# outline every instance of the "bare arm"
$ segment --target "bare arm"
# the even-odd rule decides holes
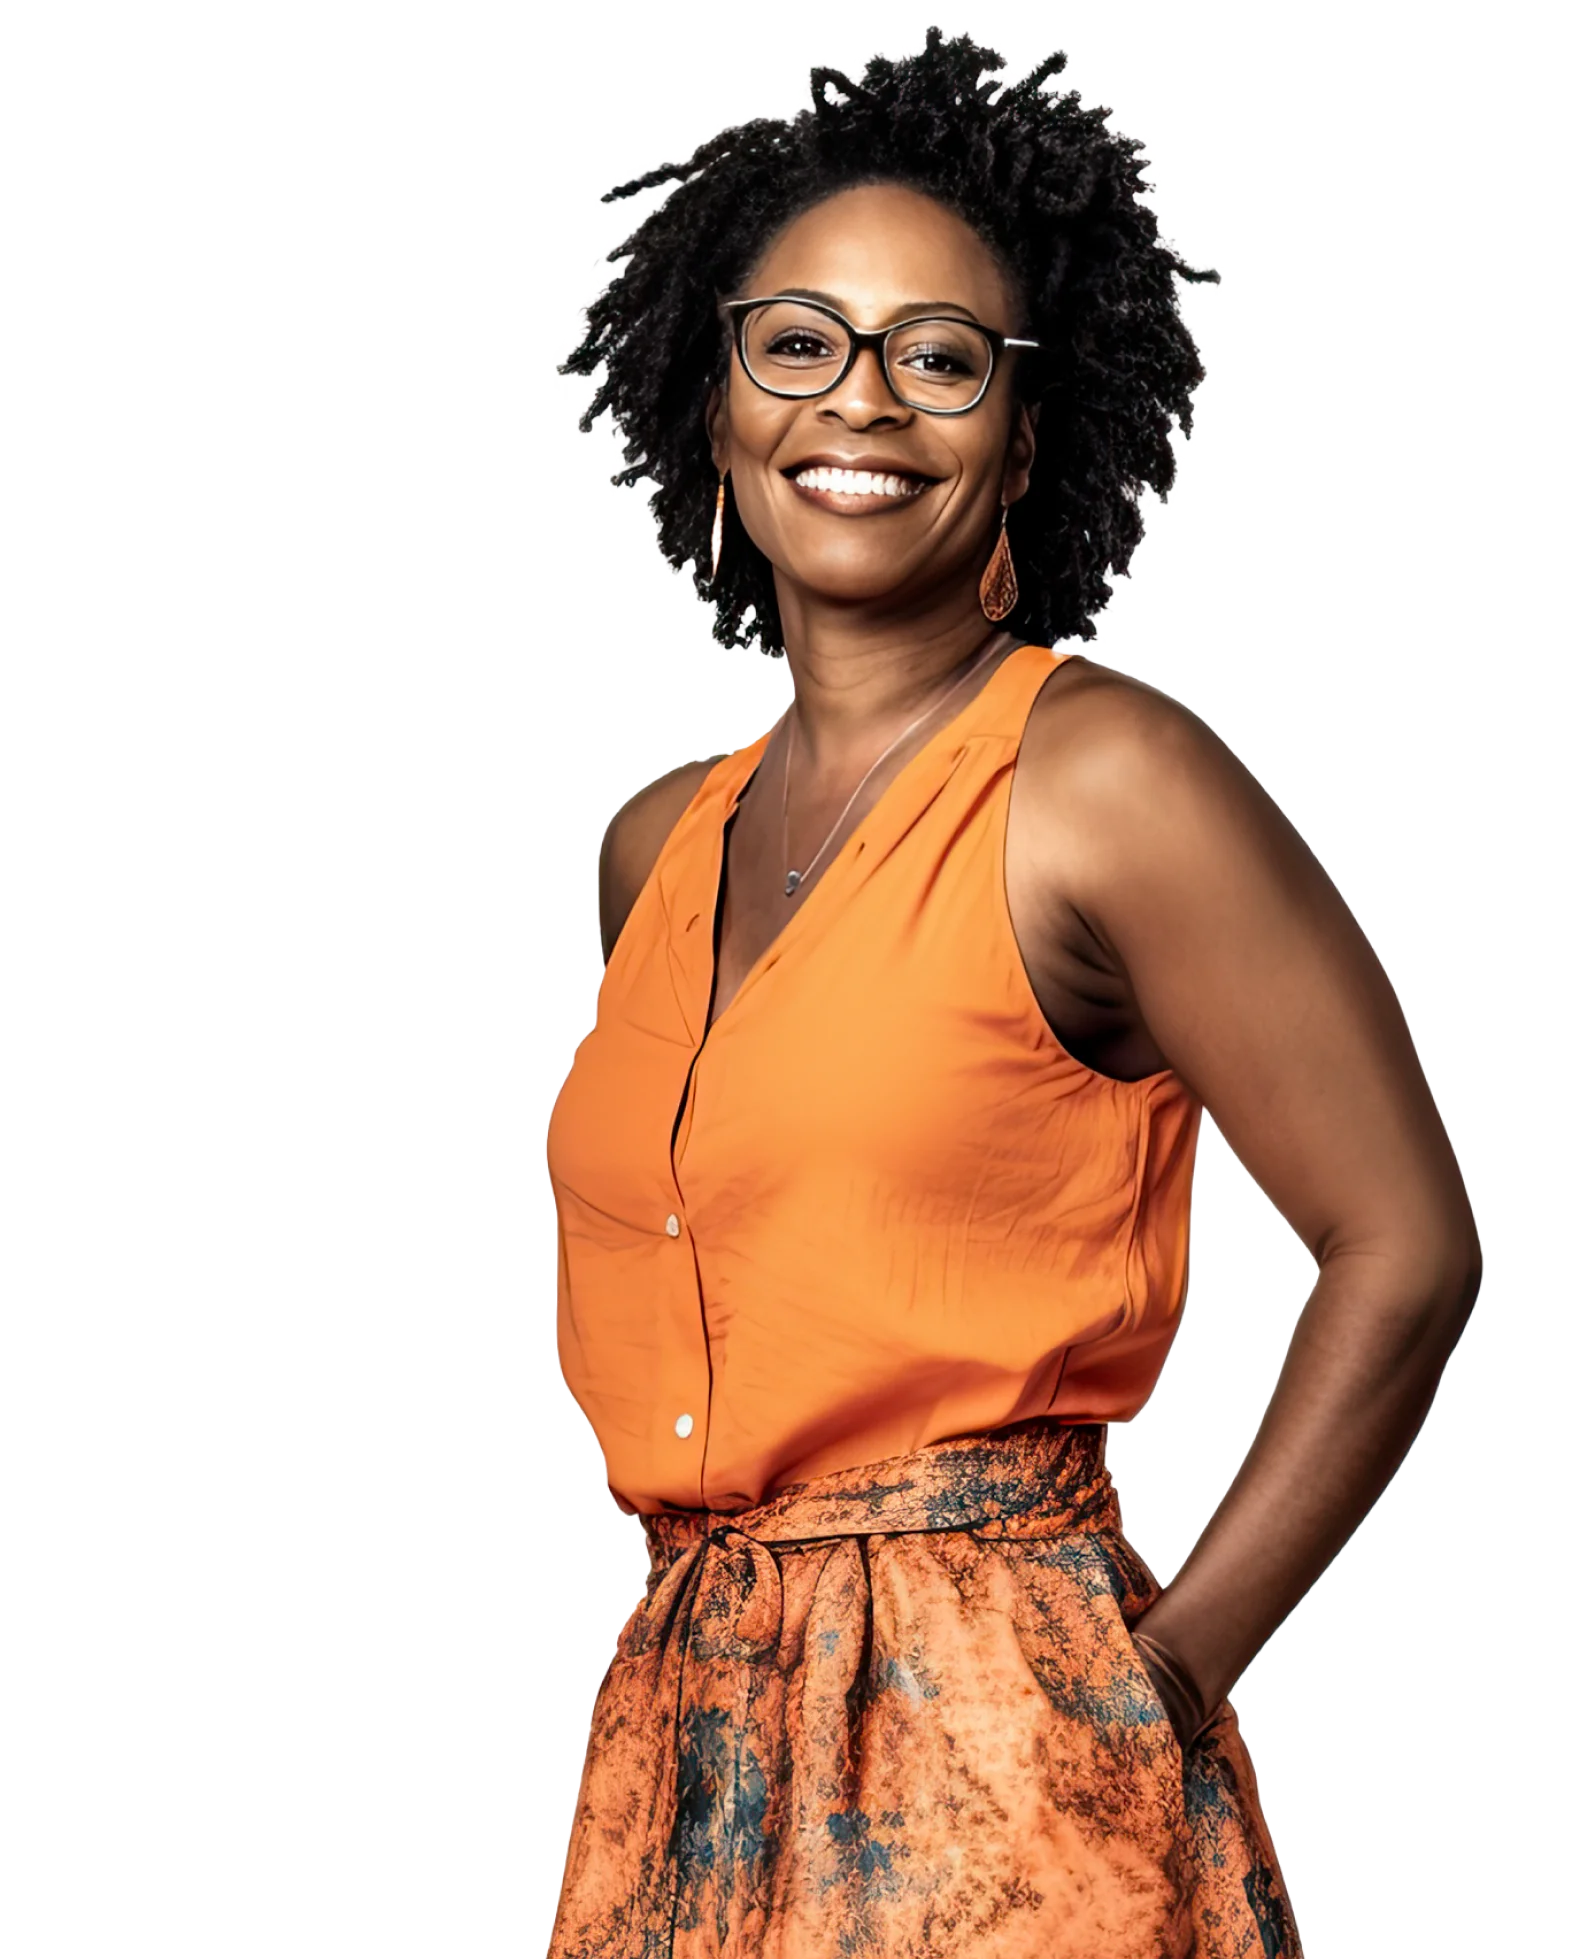
[[[1153,1040],[1318,1262],[1318,1278],[1298,1322],[1274,1395],[1239,1474],[1186,1562],[1137,1627],[1178,1659],[1210,1711],[1341,1548],[1390,1480],[1418,1430],[1477,1295],[1481,1266],[1477,1233],[1460,1174],[1392,987],[1344,901],[1299,836],[1245,768],[1196,717],[1151,688],[1101,688],[1077,716],[1061,792],[1071,903],[1123,971]]]

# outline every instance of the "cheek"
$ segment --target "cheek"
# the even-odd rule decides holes
[[[782,401],[749,384],[734,363],[726,396],[729,457],[741,470],[767,462],[787,435],[799,411],[797,405]]]
[[[757,402],[732,402],[723,461],[732,474],[732,495],[741,520],[754,538],[761,536],[770,517],[771,501],[775,489],[773,460],[787,436],[790,416],[785,406],[762,394]]]
[[[984,426],[975,430],[955,431],[952,443],[956,466],[959,495],[966,504],[978,506],[999,495],[1002,485],[1004,445],[1002,441],[987,440]]]

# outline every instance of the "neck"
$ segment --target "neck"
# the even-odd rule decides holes
[[[848,771],[856,758],[867,758],[952,683],[954,676],[999,637],[1012,647],[1017,636],[1001,632],[984,617],[974,590],[952,603],[923,606],[918,613],[878,615],[825,602],[804,591],[786,590],[778,578],[778,596],[785,647],[795,696],[789,716],[801,753],[811,758],[815,774]]]

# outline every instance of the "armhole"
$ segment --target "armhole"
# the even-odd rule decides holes
[[[611,826],[647,792],[673,782],[684,768],[694,768],[698,761],[708,765],[702,768],[690,797],[680,804],[660,837],[645,869],[645,875],[635,886],[608,952],[601,945],[601,975],[611,965],[635,907],[652,879],[668,845],[678,833],[678,826],[699,800],[699,796],[721,763],[727,761],[727,754],[711,754],[711,756],[692,756],[688,762],[675,762],[670,770],[638,788],[613,810],[601,835],[600,850],[604,850],[611,832]],[[596,861],[596,944],[600,945],[600,853]]]

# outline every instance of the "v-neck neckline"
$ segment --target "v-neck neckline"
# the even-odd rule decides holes
[[[745,993],[782,952],[819,895],[861,853],[880,816],[898,805],[897,791],[958,734],[963,739],[963,725],[1003,681],[1011,665],[1023,668],[1033,652],[1054,660],[1054,649],[1024,642],[1009,649],[979,689],[891,777],[839,847],[806,896],[752,962],[729,1001],[713,1018],[711,1011],[720,971],[720,928],[724,909],[728,828],[761,763],[782,718],[740,753],[740,768],[727,781],[719,814],[712,824],[714,863],[708,888],[709,904],[701,909],[709,924],[705,991],[698,1013],[698,1049],[738,1007]]]

